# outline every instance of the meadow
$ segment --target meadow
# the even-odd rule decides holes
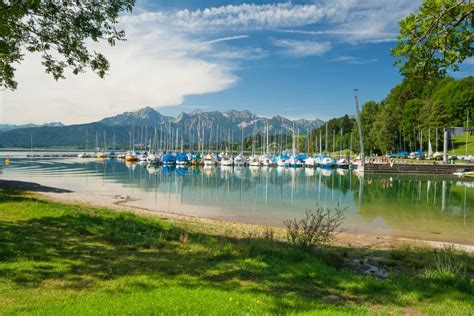
[[[208,225],[200,226],[86,206],[57,203],[29,193],[0,190],[0,310],[0,314],[71,315],[118,314],[200,314],[213,315],[316,314],[320,315],[367,314],[390,314],[472,315],[474,308],[474,261],[471,255],[451,249],[414,248],[408,245],[386,250],[330,246],[310,251],[297,248],[278,238],[269,230],[261,234],[229,236]],[[355,273],[347,266],[346,261],[362,260],[369,256],[378,260],[388,272],[388,277],[381,279]]]

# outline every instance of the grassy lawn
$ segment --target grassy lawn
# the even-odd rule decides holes
[[[449,144],[449,149],[450,147],[449,153],[455,155],[465,155],[466,153],[466,136],[464,133],[464,135],[456,137],[453,138],[454,148],[455,149],[451,149],[451,144]],[[474,135],[469,135],[467,144],[468,148],[468,155],[474,155]]]
[[[204,233],[199,227],[187,228],[162,220],[123,213],[44,201],[23,193],[7,192],[0,190],[0,314],[59,314],[63,315],[116,314],[198,314],[235,315],[248,314],[315,314],[322,315],[399,313],[403,314],[472,315],[474,308],[474,281],[468,277],[474,270],[473,258],[463,253],[450,252],[450,260],[463,262],[463,277],[434,268],[438,253],[430,249],[415,249],[407,247],[385,251],[358,249],[328,248],[323,251],[305,252],[263,235],[250,238],[234,238]],[[345,258],[362,258],[368,254],[383,257],[390,271],[388,278],[382,280],[355,274],[343,265]]]

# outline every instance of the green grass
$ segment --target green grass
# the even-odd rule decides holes
[[[147,217],[45,201],[26,194],[0,191],[0,314],[71,315],[112,314],[198,314],[215,315],[314,314],[321,315],[411,313],[446,315],[471,315],[474,308],[474,285],[472,280],[458,275],[427,273],[436,269],[435,254],[432,249],[415,249],[408,247],[386,251],[334,248],[316,252],[306,252],[290,247],[285,243],[263,237],[237,238],[206,234],[196,225],[188,232],[179,224]],[[382,256],[392,270],[388,279],[382,280],[354,274],[342,265],[344,258],[361,258],[369,254]],[[463,273],[473,273],[472,257],[451,250],[452,261],[462,261]],[[341,301],[332,304],[323,299],[326,295],[337,295]]]
[[[449,149],[450,147],[449,153],[455,155],[465,155],[466,153],[466,136],[464,133],[464,135],[456,137],[453,138],[454,148],[455,149],[451,149],[452,147],[450,143],[449,145]],[[474,155],[474,135],[469,135],[467,144],[468,148],[467,154],[470,155]]]

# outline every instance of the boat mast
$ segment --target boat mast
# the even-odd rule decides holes
[[[179,146],[179,129],[177,125],[176,130],[176,136],[175,145],[175,149],[178,150]]]
[[[243,127],[243,123],[241,123],[241,153],[243,156],[244,148],[244,138]]]
[[[340,132],[340,144],[339,148],[340,146],[339,155],[339,159],[341,159],[341,155],[343,146],[342,147],[343,134],[343,130],[341,127]]]
[[[466,131],[466,137],[465,152],[466,157],[468,154],[468,144],[469,128],[469,108],[467,111]]]
[[[104,138],[104,151],[105,153],[107,149],[105,148],[107,148],[106,143],[106,134],[105,129],[103,134]]]
[[[319,154],[322,154],[322,127],[320,127],[319,143]]]
[[[211,126],[211,128],[209,138],[208,148],[208,152],[211,153],[211,144],[212,138],[213,126]]]
[[[268,155],[269,151],[269,129],[268,124],[267,122],[266,131],[266,152]]]
[[[285,149],[283,147],[283,128],[281,124],[280,137],[280,148],[281,150]]]
[[[296,155],[295,139],[295,132],[294,121],[293,123],[292,138],[292,145],[293,149],[292,147],[293,157],[297,156]]]
[[[350,151],[352,154],[353,146],[353,134],[351,130],[350,141]]]
[[[314,131],[313,132],[312,130],[311,135],[314,135],[315,145],[314,149],[314,153],[316,154],[318,150],[318,135],[313,133]]]
[[[171,151],[171,146],[172,148],[171,143],[172,142],[171,135],[171,122],[169,119],[168,126],[168,134],[167,139],[168,137],[167,144],[167,151]]]
[[[423,143],[423,138],[422,129],[420,129],[420,151],[423,151],[423,145],[422,141]]]
[[[328,153],[328,122],[326,122],[325,129],[325,152]]]
[[[361,125],[359,109],[358,102],[358,96],[357,94],[359,89],[354,89],[354,93],[356,114],[356,118],[358,126],[358,130],[360,146],[360,150],[361,168],[358,170],[362,171],[364,170],[365,160],[365,156],[363,138],[362,125]]]
[[[336,150],[335,145],[335,130],[333,130],[333,144],[332,149],[334,155],[335,152],[335,148]]]
[[[255,133],[255,125],[253,129],[252,142],[252,156],[256,155],[255,154],[255,148],[256,144],[255,143],[256,141],[255,136],[256,138]]]
[[[219,135],[220,137],[219,132],[219,126],[217,123],[216,132],[216,139],[217,151],[219,154],[220,150],[220,144]]]

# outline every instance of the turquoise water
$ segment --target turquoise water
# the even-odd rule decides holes
[[[121,161],[67,158],[37,158],[33,159],[14,157],[10,165],[5,167],[3,158],[1,178],[34,182],[81,192],[109,195],[126,195],[136,200],[130,204],[155,210],[262,224],[281,225],[285,219],[301,217],[306,210],[318,207],[347,207],[344,228],[349,232],[443,241],[474,245],[474,180],[442,176],[396,175],[366,175],[362,177],[348,171],[310,169],[246,168],[152,168],[139,164],[126,164]]]

